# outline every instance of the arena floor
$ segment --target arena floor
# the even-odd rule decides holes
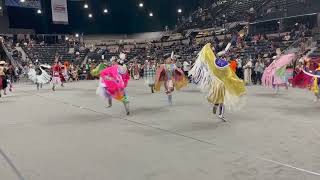
[[[64,89],[59,87],[56,92],[51,92],[49,85],[38,91],[29,84],[16,85],[15,93],[0,99],[0,180],[7,180],[155,180],[291,180],[320,180],[320,103],[314,103],[312,93],[302,90],[283,90],[278,94],[274,94],[272,90],[261,87],[249,87],[246,99],[246,105],[240,110],[226,113],[227,123],[222,122],[211,113],[211,109],[204,97],[195,87],[190,86],[182,91],[174,93],[174,106],[167,106],[166,99],[164,93],[153,94],[143,85],[143,81],[131,81],[129,87],[131,115],[126,117],[121,103],[115,102],[113,109],[107,109],[105,104],[95,93],[96,81],[84,81],[76,83],[68,83]]]

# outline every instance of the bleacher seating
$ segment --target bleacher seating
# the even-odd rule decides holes
[[[319,11],[320,4],[320,0],[310,0],[306,1],[302,0],[269,0],[271,1],[261,8],[261,13],[259,13],[257,19],[260,20],[264,20],[283,17],[293,16],[306,14],[315,13]]]
[[[76,64],[80,64],[85,57],[87,53],[87,50],[79,50],[79,58],[76,58],[77,55],[74,53],[69,53],[69,49],[67,45],[68,44],[54,44],[48,45],[34,44],[31,46],[24,46],[23,48],[26,53],[28,56],[33,62],[37,60],[41,63],[49,64],[53,64],[56,55],[58,54],[62,59],[62,61],[66,61],[73,62]]]
[[[181,31],[189,29],[201,28],[199,29],[208,28],[221,27],[229,23],[241,21],[245,21],[266,20],[268,19],[285,17],[319,12],[320,2],[319,0],[307,0],[309,1],[301,0],[221,0],[215,1],[212,5],[202,9],[200,8],[190,15],[190,17],[185,19],[178,27],[177,31]]]
[[[149,57],[158,61],[158,62],[162,60],[163,55],[173,52],[180,57],[180,61],[189,60],[195,60],[198,53],[205,43],[214,40],[212,39],[210,40],[202,40],[195,44],[190,45],[182,44],[178,41],[170,45],[145,47],[133,48],[127,53],[127,60],[132,61],[133,59],[137,59],[139,63],[143,63]],[[240,47],[232,46],[234,47],[232,51],[234,55],[239,54],[242,58],[246,59],[250,58],[256,59],[257,57],[267,55],[269,57],[274,55],[276,49],[280,48],[281,52],[285,50],[297,39],[283,40],[283,36],[279,37],[278,36],[274,36],[267,39],[255,41],[253,37],[249,37],[244,39]],[[89,57],[93,59],[98,62],[101,60],[101,55],[98,47]],[[221,39],[217,48],[217,52],[221,50],[226,46],[226,43],[230,42],[230,38],[226,39]],[[105,59],[108,60],[113,56],[119,56],[119,52],[110,52],[107,50],[103,51],[105,55]],[[94,59],[95,56],[98,59]]]
[[[192,21],[186,21],[182,23],[179,27],[178,31],[180,30],[196,28],[203,28],[220,27],[224,24],[237,21],[241,21],[248,20],[248,15],[252,9],[253,11],[267,0],[221,0],[214,3],[209,7],[201,11],[197,10],[190,16],[193,18]]]

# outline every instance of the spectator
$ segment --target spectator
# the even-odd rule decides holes
[[[244,71],[244,80],[247,85],[252,85],[252,65],[253,67],[252,59],[249,59],[243,67]]]
[[[240,56],[238,53],[236,61],[237,63],[237,68],[236,73],[239,78],[243,79],[243,74],[242,61]]]
[[[258,59],[258,60],[255,65],[255,69],[254,70],[256,74],[256,84],[262,85],[260,84],[262,84],[261,80],[262,76],[263,73],[265,68],[264,64],[261,59]]]

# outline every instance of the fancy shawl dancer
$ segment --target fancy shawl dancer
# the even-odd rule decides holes
[[[63,76],[61,71],[62,71],[61,63],[57,62],[59,61],[57,59],[52,67],[52,81],[53,87],[52,85],[52,90],[55,91],[55,88],[56,84],[61,84],[61,87],[65,86],[63,84],[63,83],[65,80]]]
[[[278,93],[280,85],[281,86],[285,86],[287,90],[288,88],[289,82],[288,80],[291,75],[292,77],[292,71],[287,69],[287,67],[295,58],[295,53],[290,53],[288,54],[282,55],[278,58],[275,59],[265,70],[262,77],[262,85],[267,87],[271,87],[275,89]]]
[[[229,63],[223,58],[216,58],[216,57],[209,42],[202,49],[199,53],[195,63],[189,73],[189,76],[192,76],[193,82],[198,85],[203,92],[207,94],[207,101],[211,104],[213,104],[213,111],[214,115],[219,107],[219,115],[218,117],[224,121],[226,121],[224,117],[225,106],[235,106],[239,101],[241,96],[245,94],[246,91],[244,82],[238,78],[234,71],[230,67]],[[217,54],[220,56],[224,56],[230,46],[230,42],[225,50]]]
[[[320,99],[320,64],[319,62],[318,67],[314,72],[313,81],[313,85],[312,90],[314,93],[314,94],[316,97],[315,101],[318,102]]]
[[[296,75],[293,79],[292,83],[293,87],[295,87],[303,89],[310,89],[314,78],[313,77],[313,71],[318,68],[318,63],[320,63],[320,58],[316,56],[314,58],[313,55],[312,55],[317,48],[312,48],[309,52],[305,52],[305,55],[299,60],[299,64],[295,67]]]
[[[299,64],[295,67],[295,71],[296,75],[294,77],[292,81],[292,86],[295,88],[307,89],[310,88],[310,84],[311,84],[313,78],[305,73],[306,72],[311,72],[309,62],[308,62],[305,64],[304,60],[303,62],[299,62]]]
[[[133,76],[134,80],[139,80],[140,78],[140,69],[141,65],[139,64],[137,60],[135,60],[132,68],[133,72]]]
[[[101,96],[102,98],[107,99],[108,99],[109,107],[113,106],[112,105],[112,98],[122,102],[124,105],[126,112],[127,116],[128,115],[130,114],[129,107],[129,102],[127,93],[126,88],[127,87],[130,76],[126,68],[119,64],[117,60],[114,56],[111,60],[112,62],[112,66],[107,68],[102,71],[101,70],[100,76],[99,85],[97,89],[97,94]]]
[[[168,101],[169,105],[172,105],[172,94],[175,88],[179,90],[184,87],[187,86],[188,82],[187,78],[185,77],[184,72],[175,65],[172,60],[173,60],[174,56],[173,51],[170,57],[170,54],[167,54],[164,56],[165,60],[165,64],[163,64],[158,68],[156,72],[155,89],[156,92],[160,92],[161,84],[164,84],[165,90],[165,92],[168,98]]]
[[[8,84],[7,81],[6,72],[5,63],[6,65],[5,61],[0,61],[0,97],[2,96],[1,92],[2,90],[4,91],[4,95],[6,95],[6,89]]]
[[[69,78],[69,74],[68,70],[70,65],[69,64],[68,62],[64,62],[64,64],[60,64],[61,70],[61,74],[60,74],[62,82],[65,83],[67,82]]]
[[[313,53],[316,49],[316,48],[312,50],[304,57],[304,61],[299,71],[301,71],[294,77],[293,82],[293,87],[297,87],[299,88],[311,90],[314,93],[316,102],[320,100],[320,58],[317,53]]]
[[[151,61],[146,61],[144,68],[144,76],[145,84],[149,87],[151,88],[151,93],[154,93],[155,79],[156,71],[156,67],[154,62],[150,60]]]
[[[47,68],[49,68],[44,65],[41,65],[37,64],[34,68],[31,64],[28,74],[28,78],[36,84],[38,91],[41,87],[42,89],[43,84],[50,82],[51,76],[43,69]]]

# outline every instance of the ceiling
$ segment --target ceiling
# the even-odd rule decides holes
[[[159,31],[164,30],[165,26],[169,26],[171,30],[177,22],[178,17],[187,16],[199,6],[203,2],[209,0],[127,0],[93,0],[83,1],[68,0],[68,7],[69,25],[56,25],[52,23],[51,10],[51,4],[49,0],[42,0],[42,15],[37,14],[35,9],[12,7],[7,7],[7,10],[10,22],[10,27],[15,28],[32,28],[38,33],[75,33],[75,32],[87,34],[128,34],[140,32]],[[145,3],[142,9],[137,5],[141,2]],[[88,3],[89,7],[88,9],[83,8],[85,3]],[[108,13],[104,14],[102,10],[106,8],[108,9]],[[177,11],[180,7],[183,11],[180,15]],[[93,17],[88,19],[88,13],[92,13]],[[152,17],[148,16],[151,11],[155,15]]]

